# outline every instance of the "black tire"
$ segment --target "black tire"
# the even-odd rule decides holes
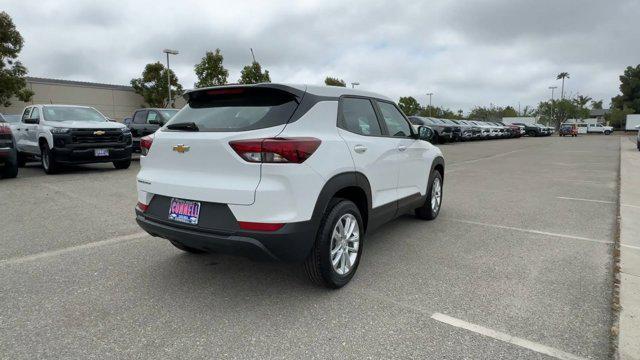
[[[114,161],[113,164],[116,169],[121,169],[121,170],[130,168],[131,163],[131,159],[127,159],[129,160],[118,161]]]
[[[427,197],[425,203],[420,207],[415,210],[415,214],[417,218],[425,220],[433,220],[437,217],[442,206],[443,192],[443,181],[442,176],[439,171],[434,170],[429,180],[427,191]],[[433,190],[433,186],[436,180],[438,179],[440,186],[440,202],[438,205],[436,210],[433,209],[432,204],[432,199],[434,195]]]
[[[18,152],[17,155],[17,163],[19,167],[23,167],[26,165],[27,157],[25,154]]]
[[[537,134],[533,131],[529,131],[525,133],[528,135],[527,136],[531,137],[535,137],[536,135]]]
[[[41,160],[42,166],[46,174],[56,174],[59,170],[60,165],[56,162],[55,157],[49,148],[47,143],[45,141],[41,146]]]
[[[610,135],[611,133],[611,131],[607,130],[605,131],[604,132],[605,135]]]
[[[18,173],[18,161],[17,154],[14,153],[5,163],[3,168],[1,169],[0,174],[0,178],[16,178]]]
[[[203,254],[207,252],[205,251],[187,246],[179,242],[171,240],[169,240],[172,245],[181,250],[189,253],[196,254]]]
[[[436,132],[434,132],[433,139],[433,144],[439,144],[444,143],[441,140],[441,139],[438,133]]]
[[[304,262],[304,266],[305,272],[310,280],[315,284],[326,287],[336,289],[345,285],[352,279],[356,272],[362,255],[365,231],[361,215],[357,206],[351,201],[344,199],[333,199],[330,203],[323,217],[319,227],[314,245],[310,254]],[[349,272],[344,275],[339,274],[333,267],[331,261],[331,240],[334,228],[339,220],[346,214],[350,214],[354,216],[359,227],[359,245],[356,259]]]

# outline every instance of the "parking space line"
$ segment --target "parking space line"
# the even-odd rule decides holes
[[[430,317],[437,321],[459,328],[463,329],[488,337],[515,345],[543,354],[559,359],[566,360],[581,360],[586,359],[581,357],[538,343],[504,333],[488,328],[471,323],[439,313],[435,313]]]
[[[590,199],[579,198],[565,197],[559,196],[555,198],[567,200],[581,201],[590,202],[602,203],[613,204],[615,204],[615,202],[611,201],[598,200]]]
[[[446,220],[469,224],[476,225],[498,228],[523,232],[535,234],[551,236],[570,239],[584,241],[599,243],[607,244],[611,244],[614,242],[610,241],[589,238],[578,236],[547,232],[529,229],[526,229],[508,226],[493,224],[451,218],[443,218]]]
[[[11,258],[0,260],[0,265],[9,265],[26,263],[37,260],[56,256],[81,250],[89,249],[118,243],[125,241],[138,239],[149,236],[145,231],[132,234],[119,236],[109,239],[61,249],[43,252],[30,255]]]
[[[626,207],[628,207],[640,209],[640,206],[628,204],[621,204],[621,206]]]

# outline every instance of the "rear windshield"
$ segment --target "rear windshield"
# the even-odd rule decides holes
[[[193,123],[197,126],[199,131],[224,132],[230,132],[245,131],[266,128],[284,124],[291,118],[298,105],[295,96],[282,90],[267,88],[227,88],[198,91],[191,94],[188,105],[186,106],[167,122],[166,126],[184,123]]]
[[[107,120],[104,116],[94,109],[82,107],[62,106],[43,106],[44,119],[47,121],[81,121],[102,122],[106,122]]]

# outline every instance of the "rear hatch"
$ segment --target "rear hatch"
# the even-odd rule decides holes
[[[263,86],[250,86],[248,87],[230,87],[199,90],[188,94],[188,104],[159,131],[155,133],[149,154],[141,160],[142,165],[138,177],[139,189],[152,193],[181,199],[230,204],[249,205],[254,202],[255,192],[260,180],[261,172],[261,163],[248,162],[239,156],[228,143],[235,140],[269,138],[275,137],[280,134],[296,110],[300,94],[294,94],[283,89]]]

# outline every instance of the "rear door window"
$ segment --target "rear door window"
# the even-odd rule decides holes
[[[375,111],[370,100],[359,98],[343,98],[341,108],[341,128],[354,133],[362,135],[375,135],[379,136],[382,134],[380,126],[377,119]]]
[[[298,104],[294,95],[282,90],[270,88],[254,87],[250,88],[231,88],[196,91],[190,94],[189,103],[171,119],[167,122],[167,126],[185,123],[193,123],[197,126],[199,131],[224,132],[233,132],[246,131],[271,127],[286,124],[293,114]]]
[[[136,124],[145,124],[146,120],[145,116],[146,112],[147,111],[137,111],[134,116],[133,123]]]

